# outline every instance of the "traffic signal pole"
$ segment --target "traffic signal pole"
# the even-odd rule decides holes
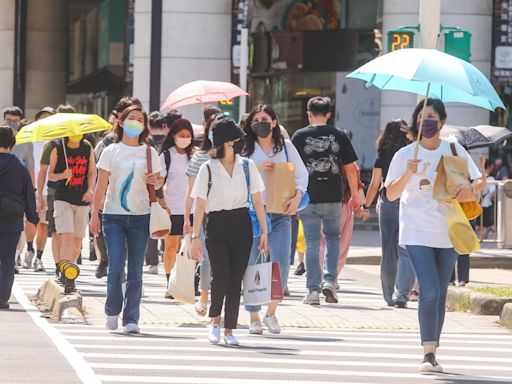
[[[441,8],[441,0],[420,0],[419,18],[420,28],[420,47],[425,48],[434,49],[438,48],[438,37],[440,32],[440,28],[441,20],[440,22]]]

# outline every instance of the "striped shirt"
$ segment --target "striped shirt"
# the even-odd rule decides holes
[[[192,177],[196,177],[202,164],[203,164],[207,161],[210,160],[210,156],[208,152],[200,151],[196,151],[198,152],[195,152],[191,159],[185,172],[187,176]]]

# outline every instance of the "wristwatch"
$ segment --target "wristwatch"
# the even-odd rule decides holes
[[[87,192],[88,193],[92,195],[94,194],[94,191],[92,189],[88,189]]]
[[[199,235],[192,234],[191,238],[194,239],[196,239],[200,237]]]

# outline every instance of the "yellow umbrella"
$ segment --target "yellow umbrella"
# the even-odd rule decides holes
[[[71,136],[84,135],[90,133],[111,129],[112,127],[109,123],[97,115],[93,114],[63,113],[59,113],[32,123],[22,128],[16,135],[16,144],[21,144],[49,140]]]

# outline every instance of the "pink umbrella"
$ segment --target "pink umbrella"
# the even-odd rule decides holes
[[[161,110],[173,109],[192,104],[201,104],[213,102],[217,102],[223,100],[229,100],[236,97],[249,95],[244,90],[233,84],[228,82],[210,81],[199,80],[185,84],[177,89],[170,93],[166,100],[161,106]]]

